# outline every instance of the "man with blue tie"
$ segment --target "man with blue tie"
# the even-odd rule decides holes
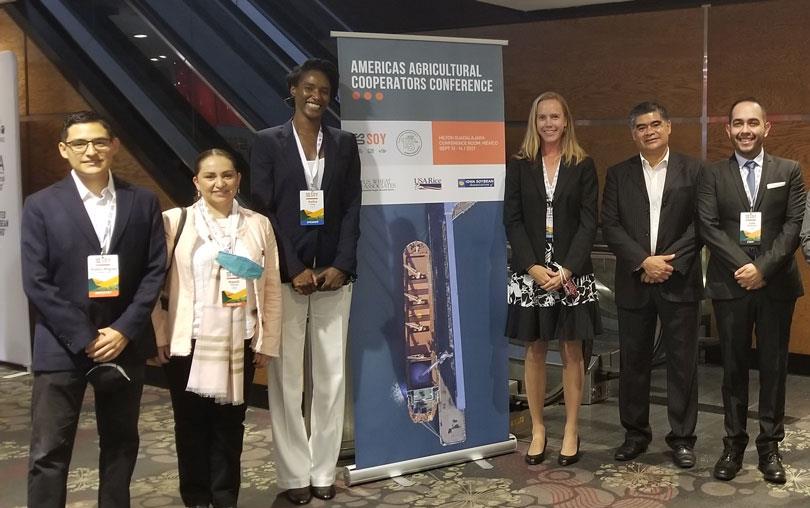
[[[760,432],[756,439],[760,470],[766,481],[785,484],[786,478],[777,444],[784,438],[785,389],[790,328],[796,299],[804,293],[794,254],[799,244],[805,194],[801,168],[797,162],[776,157],[764,151],[763,144],[771,128],[764,109],[755,98],[746,98],[733,103],[725,130],[735,150],[730,159],[710,165],[702,174],[698,189],[698,210],[700,233],[711,254],[706,275],[706,293],[712,299],[720,338],[723,369],[722,393],[725,415],[724,451],[714,468],[714,478],[731,481],[742,467],[743,455],[748,442],[746,427],[748,410],[748,372],[752,333],[756,332],[756,355],[759,371],[759,412]]]
[[[112,176],[110,168],[120,143],[107,122],[93,111],[71,113],[65,120],[57,148],[73,170],[64,179],[26,198],[21,227],[22,273],[25,292],[37,311],[33,349],[32,427],[28,479],[28,507],[65,507],[68,470],[84,395],[88,381],[94,386],[95,410],[99,440],[99,482],[98,507],[117,508],[130,506],[129,487],[139,448],[138,423],[145,359],[156,355],[156,345],[150,315],[164,280],[166,249],[159,203],[153,192],[133,186]]]

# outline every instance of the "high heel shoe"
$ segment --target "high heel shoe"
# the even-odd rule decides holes
[[[577,442],[577,447],[576,451],[574,455],[565,455],[560,452],[558,459],[558,464],[561,466],[567,466],[575,463],[579,461],[580,457],[580,439],[578,435]]]
[[[544,444],[542,452],[538,454],[532,455],[527,453],[525,457],[525,462],[530,465],[537,465],[543,462],[545,458],[547,443],[547,437],[544,437]]]

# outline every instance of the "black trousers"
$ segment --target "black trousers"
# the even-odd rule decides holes
[[[626,432],[626,439],[641,444],[648,444],[653,437],[649,421],[649,406],[651,370],[657,320],[661,319],[662,339],[666,352],[667,384],[667,405],[670,430],[666,437],[667,444],[673,448],[680,445],[694,446],[698,406],[698,384],[697,379],[699,302],[672,302],[661,297],[659,288],[653,287],[647,305],[638,309],[618,308],[620,352],[619,410],[621,422]]]
[[[239,405],[216,404],[214,399],[186,391],[194,350],[191,355],[184,357],[173,357],[164,367],[170,390],[175,423],[175,439],[178,462],[179,480],[181,497],[186,506],[205,505],[211,504],[215,507],[236,507],[241,479],[241,456],[243,444],[246,403]],[[254,373],[253,352],[245,341],[244,395],[247,400]]]
[[[87,383],[83,372],[75,371],[35,372],[31,404],[32,428],[28,480],[28,506],[39,508],[53,507],[63,508],[66,503],[66,482],[81,408]],[[99,439],[99,474],[100,480],[98,502],[99,507],[117,508],[130,506],[129,488],[139,449],[138,423],[141,397],[143,389],[144,365],[124,366],[131,381],[126,388],[114,393],[95,393],[95,409]]]
[[[790,331],[795,299],[784,301],[775,300],[760,291],[754,291],[742,298],[727,300],[714,300],[713,304],[720,337],[723,368],[722,394],[724,406],[725,435],[724,446],[742,451],[748,444],[748,436],[746,428],[749,396],[749,353],[752,341],[752,331],[756,330],[757,342],[756,352],[759,369],[759,410],[760,432],[755,442],[760,456],[776,450],[780,441],[784,438],[785,390]]]

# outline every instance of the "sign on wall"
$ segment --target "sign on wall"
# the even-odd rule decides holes
[[[4,281],[0,309],[0,361],[21,365],[27,367],[31,365],[30,334],[28,316],[28,301],[22,288],[20,249],[20,225],[22,198],[17,73],[17,63],[14,53],[4,50],[0,55],[0,279]]]

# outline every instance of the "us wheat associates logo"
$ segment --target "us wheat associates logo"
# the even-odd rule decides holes
[[[422,177],[420,178],[414,178],[414,185],[416,190],[442,190],[442,182],[441,178],[433,177]]]
[[[397,149],[402,155],[410,157],[416,155],[421,151],[423,143],[421,137],[416,131],[410,130],[404,130],[397,136],[396,143]]]
[[[368,179],[362,179],[361,183],[363,192],[379,192],[392,191],[396,190],[396,183],[390,178],[370,178]]]

